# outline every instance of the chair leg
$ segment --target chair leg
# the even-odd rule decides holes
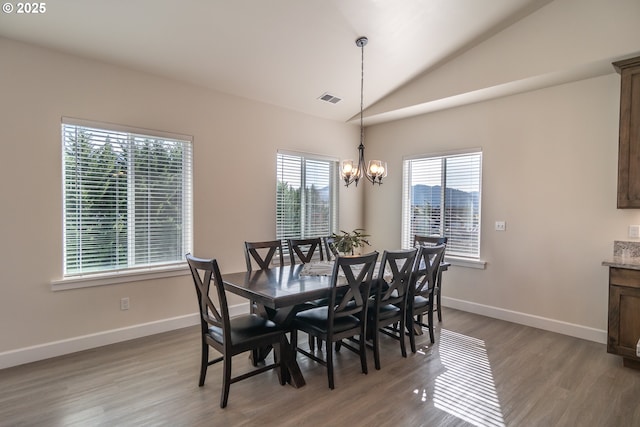
[[[232,358],[225,355],[223,362],[223,382],[221,395],[220,406],[221,408],[225,408],[227,405],[229,393],[231,382],[231,369],[232,365],[231,360]]]
[[[361,334],[359,338],[359,345],[361,365],[362,371],[364,374],[368,374],[367,358],[366,347],[366,343],[365,332],[364,327],[361,332]]]
[[[317,337],[317,344],[318,350],[322,350],[322,341],[320,337]]]
[[[440,323],[442,320],[442,316],[441,311],[442,313],[441,296],[441,291],[442,271],[438,271],[437,284],[437,307],[438,319]]]
[[[333,343],[327,340],[326,345],[326,360],[328,380],[328,384],[330,389],[334,389],[334,383],[333,360],[333,350],[332,352]]]
[[[437,302],[437,311],[438,321],[441,322],[442,322],[442,316],[441,311],[442,313],[441,296],[441,287],[438,287],[437,290],[437,296],[436,294]]]
[[[416,353],[415,334],[413,322],[413,316],[409,314],[406,317],[406,327],[408,331],[409,335],[410,345],[412,353]]]
[[[428,312],[427,316],[428,320],[428,327],[430,338],[432,345],[435,341],[434,333],[433,320],[433,307],[431,307],[431,308]]]
[[[405,340],[405,334],[404,334],[406,323],[406,316],[403,316],[402,320],[400,322],[400,331],[401,331],[398,336],[399,337],[401,350],[402,357],[406,358],[407,357]]]
[[[277,370],[277,374],[279,378],[281,385],[286,385],[288,376],[287,363],[287,348],[286,350],[287,342],[284,334],[276,348],[274,348],[274,362],[278,364]]]
[[[379,332],[377,327],[376,327],[375,331],[372,331],[372,335],[374,356],[374,361],[376,371],[381,369],[380,360],[379,335]],[[374,320],[373,325],[377,325],[377,321],[376,323]]]
[[[315,349],[315,338],[313,335],[309,334],[308,337],[308,342],[310,351],[313,352]]]
[[[260,358],[259,351],[258,349],[252,349],[251,352],[250,358],[253,366],[256,367],[258,364]]]
[[[204,385],[208,366],[209,350],[209,346],[203,339],[202,343],[201,362],[201,366],[199,382],[199,386],[201,387]]]

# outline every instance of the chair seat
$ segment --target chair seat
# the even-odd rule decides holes
[[[322,299],[318,299],[308,302],[312,305],[316,307],[325,307],[327,306],[329,302],[329,298],[320,298]]]
[[[400,308],[392,304],[387,304],[379,308],[378,317],[381,320],[391,318],[397,315],[401,312]],[[370,311],[372,314],[375,310],[375,307],[370,307]]]
[[[231,340],[234,346],[253,339],[259,335],[263,335],[271,333],[279,333],[283,330],[280,326],[269,320],[255,314],[234,317],[230,319],[231,333]],[[213,326],[209,327],[209,336],[217,342],[223,343],[223,333],[221,328]]]
[[[327,307],[319,307],[301,312],[296,315],[296,329],[305,330],[310,327],[321,333],[326,333],[328,324],[328,311]],[[358,326],[360,323],[360,319],[355,316],[351,315],[334,319],[334,332],[340,332],[348,330]]]
[[[414,309],[416,308],[423,307],[427,306],[429,303],[429,299],[421,296],[416,296],[414,299],[413,305]]]

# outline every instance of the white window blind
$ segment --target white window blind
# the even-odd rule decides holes
[[[278,152],[277,157],[276,223],[276,238],[280,239],[295,238],[307,238],[327,236],[337,230],[337,211],[338,207],[337,196],[337,160],[321,158],[314,156],[302,154]]]
[[[165,265],[184,261],[184,254],[192,250],[192,145],[190,137],[171,137],[166,134],[128,129],[114,125],[88,124],[72,119],[64,119],[62,125],[64,221],[64,275],[69,276]]]
[[[482,152],[467,153],[406,159],[403,165],[403,190],[402,243],[403,247],[412,247],[414,234],[444,236],[448,238],[447,255],[479,259],[480,253],[480,216]]]

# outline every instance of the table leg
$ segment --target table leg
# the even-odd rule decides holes
[[[303,376],[299,366],[297,363],[295,350],[287,340],[285,362],[287,374],[287,382],[292,386],[296,388],[303,387],[306,383]]]
[[[295,388],[303,387],[306,383],[295,357],[295,350],[292,346],[289,340],[285,337],[286,344],[281,355],[285,368],[286,381]],[[276,310],[269,309],[256,304],[255,313],[265,316],[276,323],[287,327],[292,324],[295,315],[300,308],[298,307],[287,307]],[[263,361],[273,348],[270,346],[261,349],[257,352],[254,360],[254,353],[250,356],[255,365],[256,361]]]

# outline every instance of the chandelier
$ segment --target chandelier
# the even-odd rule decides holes
[[[358,147],[358,159],[357,164],[352,160],[343,160],[341,167],[341,177],[347,187],[353,182],[357,186],[360,179],[364,177],[373,184],[382,184],[382,179],[387,176],[387,163],[379,160],[370,160],[365,170],[364,149],[363,102],[364,76],[364,47],[368,42],[367,37],[361,37],[356,40],[356,45],[361,48],[361,86],[360,109],[360,143]]]

